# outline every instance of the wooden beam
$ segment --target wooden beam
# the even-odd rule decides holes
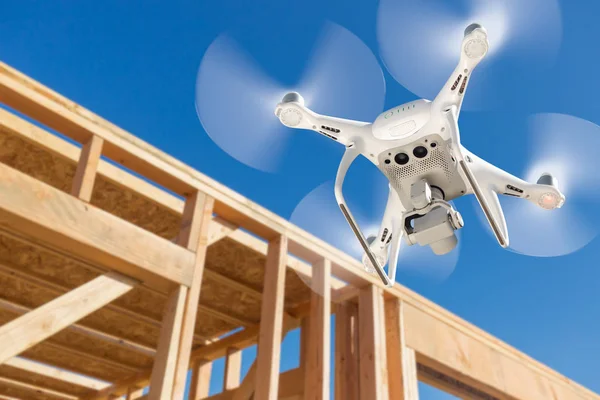
[[[199,304],[199,309],[202,313],[232,324],[236,326],[248,327],[256,325],[257,321],[253,321],[249,320],[239,317],[228,314],[203,304]]]
[[[388,385],[386,372],[386,366],[385,339],[383,333],[385,320],[383,314],[383,293],[378,287],[370,285],[360,290],[359,298],[359,343],[360,365],[360,400],[388,400]]]
[[[38,386],[3,377],[0,377],[0,386],[7,386],[18,390],[24,392],[30,392],[29,395],[35,396],[33,393],[44,396],[44,398],[48,399],[67,400],[76,400],[79,398],[72,395]]]
[[[176,368],[180,337],[187,293],[187,288],[184,286],[180,286],[173,291],[167,303],[163,319],[163,325],[160,334],[157,355],[152,370],[149,395],[149,400],[170,400],[173,392],[174,377]]]
[[[153,349],[144,345],[133,342],[129,340],[114,336],[110,334],[102,332],[92,328],[77,324],[73,324],[65,328],[68,330],[112,344],[128,350],[130,350],[152,357],[155,355],[156,351]],[[24,306],[4,299],[0,299],[0,309],[7,310],[17,314],[22,315],[33,310]]]
[[[67,254],[71,257],[81,258],[109,269],[113,269],[164,290],[171,286],[168,281],[190,286],[195,258],[193,253],[138,227],[124,221],[102,210],[96,208],[63,192],[2,164],[0,164],[0,216],[2,222],[2,229],[39,240],[46,245]]]
[[[227,351],[227,355],[225,359],[225,366],[223,386],[223,391],[236,389],[240,385],[241,373],[242,351],[236,348],[229,348]]]
[[[331,290],[331,264],[329,260],[322,260],[313,266],[314,270],[311,285],[311,309],[309,326],[310,332],[308,340],[308,348],[304,387],[304,399],[309,400],[328,400],[330,396],[330,350]]]
[[[208,234],[213,212],[214,199],[196,191],[186,201],[183,217],[181,233],[179,237],[179,244],[195,252],[195,260],[191,286],[187,292],[179,343],[179,347],[174,378],[173,392],[171,396],[172,400],[182,400],[184,395],[188,372],[198,309],[208,243]]]
[[[265,270],[263,297],[257,359],[257,375],[262,378],[256,382],[255,398],[269,400],[277,400],[280,359],[284,299],[287,250],[287,239],[284,235],[270,241]]]
[[[189,400],[200,400],[205,399],[209,395],[211,375],[212,373],[212,362],[205,360],[195,360],[192,365],[192,374],[190,386]]]
[[[249,400],[253,398],[258,399],[255,392],[257,385],[257,368],[258,356],[249,369],[238,389],[235,390],[232,395],[232,400]],[[284,317],[280,342],[282,342],[287,334],[299,324],[298,320],[287,318]],[[302,387],[301,381],[298,382],[298,386]],[[258,375],[258,376],[262,377],[262,375]]]
[[[96,391],[110,386],[110,383],[99,380],[52,366],[37,362],[21,357],[13,357],[3,364],[20,370],[25,373],[38,375],[68,383],[68,384]]]
[[[126,396],[126,400],[136,400],[141,398],[144,394],[144,388],[140,388],[132,387],[130,388],[129,388]]]
[[[0,343],[4,343],[0,350],[0,364],[40,342],[117,298],[135,287],[136,282],[117,273],[111,272],[97,278],[66,294],[0,327]]]
[[[306,370],[307,360],[307,356],[309,349],[310,325],[310,316],[306,316],[308,317],[303,318],[301,322],[300,331],[299,368],[304,371]]]
[[[406,345],[415,350],[418,363],[441,373],[478,391],[500,398],[508,398],[538,400],[555,398],[560,399],[575,399],[598,398],[598,395],[586,395],[575,391],[571,382],[567,379],[555,381],[537,373],[528,363],[516,360],[485,345],[479,341],[410,305],[403,305]]]
[[[108,148],[112,158],[136,170],[148,178],[166,186],[175,178],[181,195],[200,189],[217,199],[216,212],[226,219],[265,237],[270,237],[285,232],[290,241],[290,251],[297,255],[303,252],[315,258],[326,257],[332,260],[334,274],[356,284],[357,288],[369,282],[380,286],[375,278],[360,270],[360,263],[336,250],[249,201],[143,142],[27,77],[4,64],[0,64],[0,101],[18,110],[59,131],[67,132],[83,142],[97,133],[110,144]],[[456,329],[471,339],[491,348],[513,361],[527,366],[535,375],[559,385],[566,380],[570,392],[583,396],[596,396],[588,390],[486,333],[406,289],[397,286],[390,289],[384,289],[389,296],[396,296]]]
[[[280,376],[280,383],[278,396],[278,400],[303,400],[303,385],[301,384],[303,372],[298,368],[281,373]],[[243,390],[242,385],[239,388],[227,391],[224,391],[218,394],[206,398],[205,400],[234,400],[241,397],[238,396],[239,391]]]
[[[389,399],[418,400],[418,384],[416,362],[414,351],[406,346],[404,322],[403,309],[403,304],[401,300],[397,298],[386,300],[385,306],[386,342],[387,364],[389,388]]]
[[[97,136],[92,136],[82,147],[80,159],[76,171],[73,182],[72,190],[71,194],[88,203],[91,199],[99,162],[101,156],[103,144],[104,143],[103,139]]]
[[[336,305],[335,333],[335,399],[355,400],[359,400],[359,353],[358,330],[358,309],[356,304],[348,302],[344,302]]]

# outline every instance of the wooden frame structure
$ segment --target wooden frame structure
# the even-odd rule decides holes
[[[418,399],[417,379],[461,397],[470,399],[599,400],[599,396],[400,285],[387,289],[363,270],[359,262],[6,65],[0,65],[0,207],[0,399],[183,399],[189,370],[191,372],[189,399],[236,400],[331,399],[330,380],[335,379],[335,399]],[[289,331],[300,328],[300,366],[280,374],[280,343]],[[208,398],[212,361],[226,357],[223,391]],[[257,343],[257,359],[244,377],[241,373],[241,351]],[[335,332],[335,349],[330,345],[330,333]]]

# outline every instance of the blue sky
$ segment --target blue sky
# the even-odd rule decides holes
[[[377,1],[306,0],[297,2],[263,0],[179,1],[112,1],[99,2],[85,1],[42,1],[0,2],[0,59],[287,219],[301,198],[323,182],[333,178],[343,149],[310,132],[298,132],[306,135],[303,150],[312,145],[312,151],[292,154],[288,165],[279,173],[269,174],[249,168],[227,155],[209,139],[198,119],[194,105],[196,71],[209,44],[223,31],[247,32],[252,28],[257,38],[281,31],[267,46],[255,41],[250,49],[257,60],[272,60],[274,54],[279,57],[277,42],[290,45],[278,62],[265,64],[269,74],[283,81],[291,81],[305,66],[305,52],[324,20],[334,21],[357,35],[377,54],[376,25]],[[400,282],[596,392],[600,392],[600,341],[598,336],[600,305],[597,289],[600,276],[597,262],[600,251],[597,239],[575,254],[554,258],[526,257],[501,249],[479,223],[470,198],[456,202],[468,225],[462,232],[461,251],[456,271],[441,285],[415,277],[401,275]],[[600,125],[600,81],[597,77],[600,53],[595,44],[600,32],[597,16],[600,12],[600,3],[593,1],[562,2],[561,7],[563,29],[558,58],[554,64],[538,65],[534,73],[515,67],[515,59],[499,57],[485,78],[497,101],[487,112],[465,112],[461,115],[462,137],[466,147],[488,160],[516,174],[524,167],[527,153],[522,147],[526,115],[536,112],[568,113]],[[415,95],[403,88],[383,69],[386,82],[386,109],[414,99]],[[294,366],[296,336],[284,344],[284,367]],[[442,399],[446,396],[423,387],[423,399]],[[507,85],[505,66],[519,85]],[[359,203],[364,192],[357,188],[352,194]],[[246,369],[253,355],[250,349],[244,363]],[[214,389],[219,385],[220,373],[215,373]],[[216,362],[215,371],[222,371],[222,362]],[[593,207],[585,212],[598,215]],[[285,30],[286,25],[303,28]],[[472,88],[478,84],[474,74]]]

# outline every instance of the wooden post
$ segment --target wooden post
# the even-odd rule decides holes
[[[311,297],[310,328],[308,340],[308,351],[306,355],[306,362],[304,394],[304,400],[328,400],[330,396],[330,329],[331,311],[330,307],[331,297],[331,262],[325,259],[313,266],[311,287],[312,291]]]
[[[242,382],[233,394],[232,400],[248,400],[252,399],[255,392],[256,385],[257,360],[255,360],[248,371]],[[290,330],[297,325],[296,321],[292,318],[288,316],[284,315],[283,322],[282,332],[280,340],[283,341],[285,337]],[[253,397],[256,399],[258,397]]]
[[[238,388],[240,384],[241,375],[241,371],[242,351],[238,349],[234,348],[227,348],[227,354],[225,360],[225,366],[223,386],[223,391],[232,390]]]
[[[214,199],[197,191],[186,200],[182,223],[182,229],[178,238],[179,244],[191,250],[196,252],[195,264],[191,287],[189,289],[186,300],[177,360],[172,397],[173,400],[182,400],[184,395],[189,366],[190,355],[194,336],[202,282],[207,248],[209,228],[211,223],[214,203]]]
[[[350,302],[345,302],[337,305],[335,325],[335,399],[359,400],[359,365],[358,324],[358,309],[356,305]]]
[[[300,330],[300,342],[299,367],[302,371],[306,371],[307,358],[309,337],[310,333],[310,322],[308,316],[302,319]]]
[[[135,287],[138,283],[115,272],[110,272],[95,279],[11,321],[0,327],[0,364],[41,342],[56,333],[114,300]]]
[[[103,143],[103,139],[94,135],[83,145],[79,161],[74,178],[72,188],[72,195],[73,195],[87,202],[91,200],[92,193],[95,181],[98,165],[102,151]]]
[[[170,400],[173,392],[173,386],[182,324],[187,290],[186,286],[180,286],[172,292],[168,299],[163,318],[156,357],[153,365],[150,383],[150,389],[148,397],[151,400]]]
[[[413,350],[406,347],[405,336],[403,310],[403,303],[398,297],[385,301],[385,312],[387,339],[386,344],[388,363],[389,399],[418,400],[418,384],[415,354]]]
[[[361,400],[387,400],[389,395],[386,368],[387,367],[384,331],[383,296],[381,289],[373,285],[370,285],[361,289],[359,295],[359,317],[360,321],[359,328],[360,380],[360,396]]]
[[[256,381],[255,399],[263,400],[277,400],[278,391],[283,314],[286,269],[287,253],[287,237],[280,236],[269,243],[265,272],[258,346],[258,351],[256,363],[257,367],[256,375],[261,378]]]
[[[196,360],[192,367],[192,377],[190,387],[189,400],[200,400],[208,397],[209,393],[212,368],[212,362],[205,360]]]

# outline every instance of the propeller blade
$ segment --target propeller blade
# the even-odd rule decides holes
[[[288,145],[295,132],[281,124],[274,114],[275,106],[287,92],[297,91],[304,97],[306,105],[317,113],[357,120],[373,121],[383,109],[385,92],[383,73],[374,55],[362,41],[348,30],[334,23],[326,23],[310,58],[309,66],[296,86],[287,87],[268,74],[261,64],[246,51],[232,35],[223,34],[216,38],[206,51],[199,67],[196,85],[196,107],[198,116],[204,129],[212,140],[224,151],[237,160],[253,168],[267,172],[275,172],[281,167]],[[295,50],[278,48],[278,53]],[[287,59],[281,54],[279,59]]]
[[[358,241],[340,210],[334,195],[334,181],[327,181],[313,190],[302,199],[291,214],[290,221],[305,230],[350,255],[358,260],[362,259],[363,251]],[[371,173],[366,177],[359,179],[346,179],[345,191],[349,205],[359,225],[365,236],[377,235],[386,204],[388,193],[388,185],[384,176],[377,171],[378,177]],[[403,276],[417,277],[433,283],[440,283],[447,279],[453,272],[458,261],[460,246],[460,231],[458,231],[459,243],[455,249],[446,255],[440,256],[435,255],[429,247],[422,247],[418,245],[409,246],[404,240],[401,245],[398,266],[397,279],[401,280]],[[368,188],[364,188],[364,182],[372,182]],[[360,196],[360,203],[353,200]],[[371,193],[365,199],[364,193]],[[354,182],[361,182],[357,186]]]
[[[501,202],[506,219],[510,238],[510,250],[525,255],[541,257],[563,256],[580,250],[592,241],[600,231],[600,219],[597,209],[600,192],[600,159],[596,155],[595,149],[600,148],[600,127],[588,121],[572,116],[561,114],[542,113],[530,116],[530,162],[523,176],[526,181],[535,182],[544,173],[551,173],[558,181],[558,187],[567,199],[561,209],[545,210],[526,200],[501,196]]]
[[[387,69],[397,82],[419,97],[432,100],[441,89],[458,63],[465,28],[472,23],[479,23],[486,29],[490,42],[490,49],[487,56],[477,68],[473,84],[469,86],[463,109],[489,109],[499,99],[492,99],[503,85],[509,84],[518,88],[524,87],[532,74],[522,74],[525,69],[546,66],[556,58],[562,35],[561,13],[557,0],[463,0],[459,1],[433,0],[412,1],[406,0],[381,0],[377,16],[377,34],[380,55]],[[500,55],[503,59],[502,68],[493,71],[494,79],[485,79],[494,64],[493,60]],[[511,60],[509,56],[518,56]]]

